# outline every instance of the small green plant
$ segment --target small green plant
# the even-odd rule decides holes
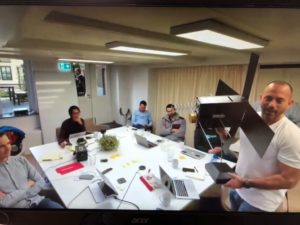
[[[119,145],[119,141],[118,140],[115,136],[109,135],[104,135],[99,141],[100,147],[101,145],[101,150],[106,151],[112,151],[117,149]]]

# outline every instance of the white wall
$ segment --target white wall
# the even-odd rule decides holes
[[[62,122],[67,118],[69,118],[68,112],[68,108],[72,105],[78,105],[78,101],[76,92],[74,76],[72,73],[62,73],[58,71],[57,66],[57,60],[32,60],[32,66],[33,74],[36,85],[40,119],[43,136],[44,143],[47,143],[56,141],[55,130],[58,127],[60,127]]]
[[[111,84],[111,95],[112,113],[113,119],[119,123],[124,124],[124,119],[120,116],[119,112],[120,106],[125,114],[129,108],[132,112],[137,109],[140,101],[144,100],[148,101],[148,86],[149,72],[147,67],[137,66],[109,66],[109,73]]]
[[[91,89],[92,109],[93,116],[95,119],[96,124],[108,122],[110,122],[113,120],[112,113],[111,88],[110,85],[110,78],[108,73],[106,73],[106,95],[104,96],[97,96],[97,86],[96,73],[100,73],[103,66],[99,65],[91,64],[89,66],[90,76],[91,86],[90,84]]]
[[[258,99],[264,88],[269,82],[276,80],[283,80],[289,82],[292,86],[294,90],[293,97],[295,102],[296,102],[300,103],[300,88],[299,90],[300,84],[300,68],[286,68],[282,69],[260,69],[258,75],[257,88],[256,93],[257,99]]]

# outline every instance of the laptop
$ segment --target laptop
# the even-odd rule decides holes
[[[199,150],[192,149],[188,148],[184,148],[181,152],[183,154],[193,158],[196,159],[200,160],[201,159],[205,157],[207,155]]]
[[[69,139],[71,139],[85,136],[86,135],[86,131],[81,132],[72,134],[69,135]]]
[[[98,173],[100,176],[100,181],[91,183],[89,186],[89,188],[96,203],[98,203],[102,202],[106,199],[110,197],[118,196],[118,193],[112,184],[106,176],[97,169],[96,169]]]
[[[135,133],[134,135],[135,135],[136,140],[138,144],[148,148],[151,148],[156,146],[158,145],[154,143],[147,140],[147,138]]]
[[[197,192],[192,180],[186,179],[172,179],[164,169],[160,166],[159,165],[160,176],[162,184],[172,193],[174,194],[176,198],[181,199],[199,199],[199,195]]]

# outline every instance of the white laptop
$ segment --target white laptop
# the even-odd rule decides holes
[[[160,176],[162,184],[170,191],[174,194],[176,198],[183,199],[199,199],[199,195],[196,190],[196,189],[192,180],[186,179],[175,179],[177,178],[172,179],[170,175],[160,166],[159,165]]]
[[[110,197],[118,196],[118,193],[112,184],[106,176],[97,169],[96,169],[99,175],[100,175],[100,179],[98,182],[94,182],[89,185],[89,188],[96,203],[98,203],[102,202],[106,199]]]
[[[136,140],[138,144],[148,148],[151,148],[156,146],[158,145],[154,143],[147,140],[147,138],[135,133],[134,135],[135,135]]]
[[[82,137],[84,137],[86,135],[86,131],[81,132],[72,134],[69,135],[69,139],[77,138]]]

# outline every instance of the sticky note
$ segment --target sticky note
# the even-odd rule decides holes
[[[117,154],[113,154],[109,157],[113,159],[121,157],[120,156],[120,154],[119,154],[115,153]]]

